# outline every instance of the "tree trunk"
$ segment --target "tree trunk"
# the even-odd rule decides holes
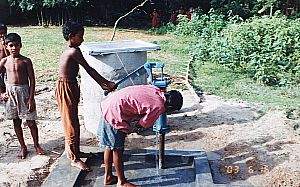
[[[272,17],[273,13],[273,5],[271,5],[270,10],[270,17]]]
[[[43,27],[44,24],[43,11],[41,7],[40,12],[41,20],[41,24]]]
[[[64,14],[64,10],[62,9],[61,8],[61,12],[60,17],[61,15],[60,20],[60,25],[63,25]]]
[[[41,23],[39,15],[39,11],[37,9],[36,15],[37,13],[37,17],[38,25],[41,26]]]
[[[52,25],[50,26],[54,25],[53,22],[52,13],[50,13],[49,18],[49,25]]]
[[[64,23],[64,9],[61,9],[61,20],[60,25],[63,25]]]

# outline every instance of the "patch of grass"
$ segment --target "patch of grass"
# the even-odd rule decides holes
[[[188,40],[176,40],[176,38],[171,38],[171,39],[160,41],[158,43],[161,47],[161,51],[159,51],[159,54],[152,59],[164,62],[166,66],[166,72],[171,75],[181,76],[182,77],[186,75],[187,68],[189,59],[189,49]]]
[[[197,88],[209,93],[221,96],[225,98],[232,99],[239,99],[244,100],[250,102],[261,103],[267,107],[288,109],[295,108],[295,109],[300,107],[300,86],[290,87],[274,87],[262,85],[255,82],[249,78],[245,75],[239,74],[225,67],[212,63],[207,62],[203,63],[198,62],[193,64],[193,73],[192,77],[193,79],[192,84]]]

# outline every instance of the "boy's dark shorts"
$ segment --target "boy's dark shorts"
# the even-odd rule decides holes
[[[124,145],[125,141],[126,133],[123,132],[112,127],[112,125],[111,125],[104,120],[101,120],[101,121],[98,128],[98,133],[97,131],[99,142],[99,146],[102,148],[108,148],[112,150],[115,149],[124,149]]]

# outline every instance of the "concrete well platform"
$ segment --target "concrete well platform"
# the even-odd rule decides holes
[[[205,152],[201,151],[185,150],[165,150],[165,169],[157,169],[156,158],[157,150],[141,149],[139,150],[125,150],[124,155],[124,163],[125,175],[128,180],[133,183],[142,186],[204,186],[214,186],[208,161]],[[86,147],[82,150],[86,152],[91,152],[90,156],[86,159],[86,163],[92,168],[93,172],[83,172],[76,168],[68,166],[69,161],[63,156],[61,157],[56,166],[52,171],[42,186],[80,186],[97,187],[104,186],[103,184],[104,166],[102,165],[103,157],[103,153],[97,148]]]

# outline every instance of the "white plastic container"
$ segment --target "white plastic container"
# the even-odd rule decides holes
[[[121,79],[134,70],[146,63],[147,59],[147,51],[152,51],[161,49],[158,45],[138,40],[125,40],[123,41],[100,42],[84,43],[80,46],[84,57],[90,66],[94,68],[97,72],[107,79],[115,82]],[[83,68],[80,68],[81,82],[80,88],[83,99],[83,111],[85,127],[89,131],[96,134],[101,117],[100,103],[104,98],[104,92],[101,88],[86,72]],[[146,84],[146,74],[126,80],[118,86],[118,89],[131,85]]]

